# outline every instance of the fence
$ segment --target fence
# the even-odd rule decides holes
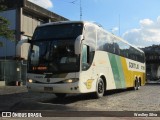
[[[22,63],[21,61],[11,60],[0,60],[0,81],[5,81],[5,85],[12,86],[16,85],[17,81],[20,83],[22,83],[24,85],[26,84],[26,80],[27,76],[26,77],[27,71],[27,65]]]

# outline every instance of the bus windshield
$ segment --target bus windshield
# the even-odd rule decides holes
[[[56,73],[73,72],[78,72],[79,70],[79,55],[76,55],[74,51],[74,41],[76,40],[50,40],[48,41],[35,41],[31,42],[32,44],[31,53],[30,51],[29,58],[29,72],[36,73],[45,73],[47,72],[52,73]]]
[[[82,34],[82,24],[72,24],[51,25],[51,26],[38,27],[35,32],[33,38],[30,43],[31,43],[31,49],[29,54],[28,71],[31,73],[53,73],[51,74],[58,73],[78,72],[79,72],[80,66],[80,59],[79,55],[76,55],[74,46],[76,38],[80,35]]]
[[[37,27],[37,28],[34,33],[33,38],[33,40],[49,39],[53,38],[51,39],[56,38],[56,39],[59,38],[76,38],[80,35],[82,34],[83,24],[81,23],[69,23],[71,24],[66,24],[50,25],[41,27]]]

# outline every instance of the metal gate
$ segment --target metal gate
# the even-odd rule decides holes
[[[26,77],[27,71],[27,66],[25,63],[24,65],[22,61],[10,60],[0,60],[0,81],[5,81],[5,85],[9,86],[13,86],[16,85],[17,81],[18,83],[22,83],[24,85],[26,84],[26,80],[27,76]]]

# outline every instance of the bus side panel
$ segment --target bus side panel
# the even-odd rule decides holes
[[[133,85],[133,72],[128,70],[127,63],[126,62],[126,58],[121,57],[121,61],[124,73],[125,80],[126,84],[126,87],[132,87]]]
[[[96,54],[96,58],[95,56],[96,60],[95,59],[96,63],[96,68],[97,68],[96,70],[98,74],[99,78],[101,75],[104,75],[106,79],[107,87],[106,89],[108,90],[112,89],[116,89],[116,83],[115,85],[114,75],[113,73],[111,64],[109,54],[107,52],[101,51],[97,51]]]
[[[126,58],[110,53],[109,53],[102,51],[96,51],[95,54],[95,56],[92,64],[90,68],[86,71],[82,71],[80,72],[80,76],[79,89],[81,93],[93,92],[96,91],[96,84],[98,77],[102,76],[103,75],[105,76],[107,85],[107,90],[115,89],[119,89],[124,88],[133,87],[134,85],[135,76],[140,77],[141,77],[142,85],[144,85],[144,81],[145,71],[143,70],[141,70],[141,66],[144,66],[145,64],[140,63],[136,61],[130,60]],[[139,65],[139,69],[138,70],[136,69],[129,68],[129,65],[127,64],[131,63],[129,62],[134,63]]]
[[[121,57],[118,56],[110,53],[108,53],[109,55],[110,62],[112,70],[113,76],[114,76],[114,80],[116,85],[116,89],[123,88],[127,87],[126,86],[126,84],[123,68],[121,62]]]
[[[145,68],[145,64],[135,61],[127,59],[128,58],[121,57],[111,53],[108,53],[108,55],[109,57],[112,70],[112,72],[113,74],[116,87],[116,89],[123,88],[134,87],[135,78],[138,77],[136,78],[141,78],[141,82],[143,86],[144,85],[145,77],[144,78],[145,74],[145,70],[142,68]]]
[[[86,71],[81,71],[80,74],[79,89],[81,93],[93,92],[96,91],[96,86],[98,78],[103,75],[104,77],[105,75],[107,85],[106,89],[108,90],[109,89],[116,89],[116,87],[113,74],[109,58],[108,53],[103,51],[96,51],[95,54],[95,56],[92,64],[90,68]]]
[[[126,86],[127,87],[134,87],[135,78],[137,77],[138,79],[141,78],[141,85],[144,85],[145,83],[145,70],[142,68],[145,68],[145,64],[141,63],[131,60],[127,59],[123,57],[121,57],[121,61],[123,68],[125,78]],[[131,64],[132,62],[134,65],[134,66]]]

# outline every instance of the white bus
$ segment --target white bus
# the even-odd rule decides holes
[[[27,85],[28,91],[43,92],[47,92],[54,93],[58,97],[65,97],[66,94],[71,93],[89,93],[94,92],[97,98],[101,98],[106,90],[128,88],[132,87],[138,90],[140,86],[145,84],[145,56],[143,51],[131,45],[122,39],[106,31],[101,27],[95,24],[90,22],[78,21],[68,21],[66,22],[62,22],[48,23],[37,27],[34,33],[32,40],[30,42],[30,46],[31,44],[28,60],[28,66]]]

